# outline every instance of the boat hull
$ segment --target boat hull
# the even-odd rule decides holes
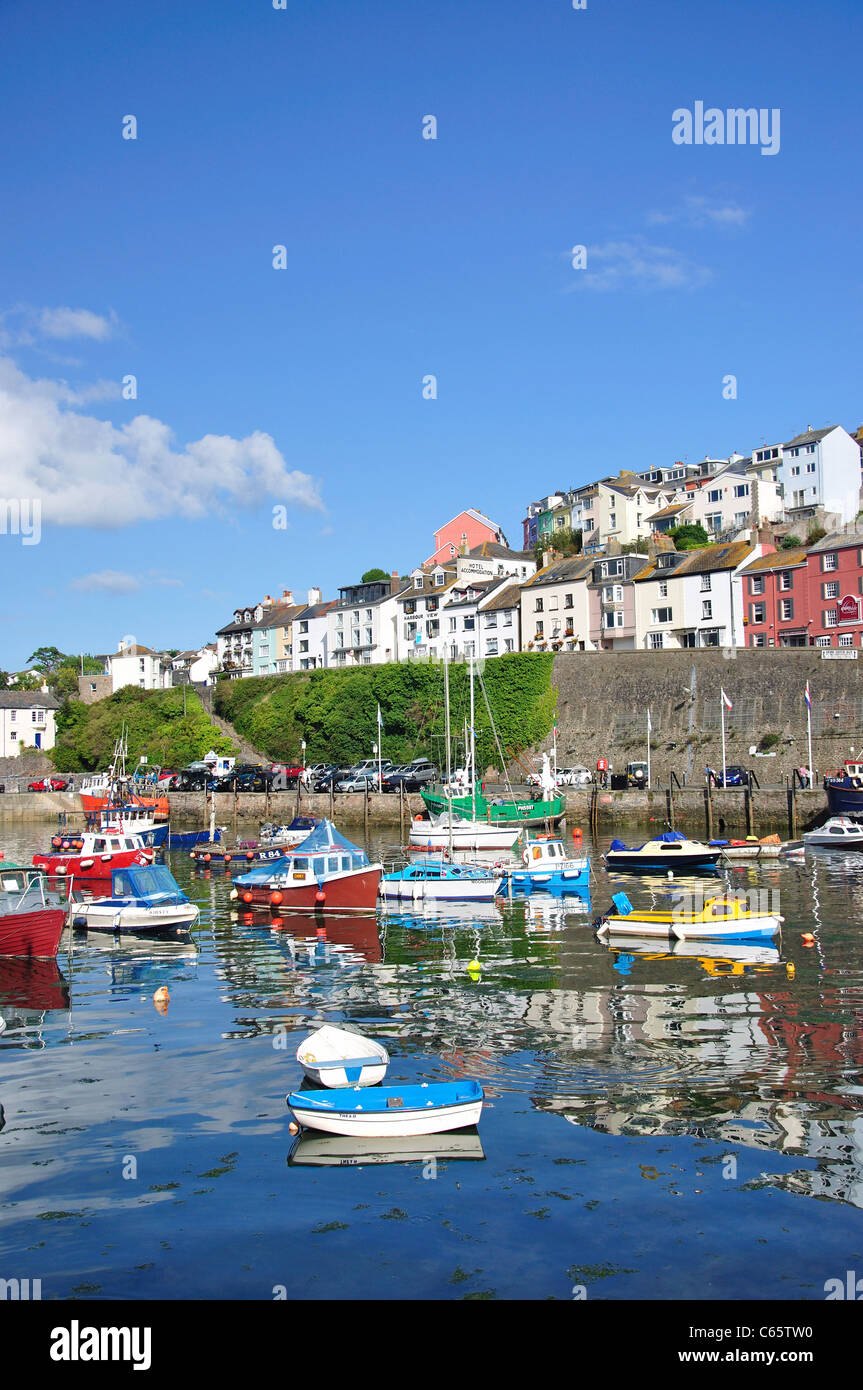
[[[328,1133],[365,1138],[408,1137],[435,1134],[477,1125],[480,1120],[483,1102],[483,1090],[476,1082],[468,1083],[443,1083],[432,1086],[396,1088],[379,1088],[373,1091],[351,1090],[334,1097],[313,1092],[293,1092],[285,1098],[297,1122],[305,1127]],[[416,1096],[425,1091],[426,1097]]]
[[[842,815],[863,816],[863,788],[856,788],[848,784],[841,782],[832,783],[828,781],[825,786],[827,798],[828,808],[831,815]]]
[[[599,937],[648,937],[671,941],[756,941],[772,939],[780,930],[781,918],[771,914],[721,921],[675,920],[672,914],[665,916],[649,914],[641,915],[635,912],[624,916],[603,918],[597,930]]]
[[[71,915],[71,922],[77,928],[90,931],[150,933],[158,934],[177,929],[188,929],[198,920],[199,910],[195,904],[187,903],[148,908],[134,905],[124,906],[108,903],[93,902],[76,905]]]
[[[380,885],[380,897],[386,901],[406,901],[493,902],[503,888],[503,880],[497,876],[493,879],[473,880],[467,879],[431,879],[415,880],[382,878]]]
[[[494,826],[541,827],[547,824],[557,825],[566,815],[566,802],[564,797],[557,797],[547,801],[534,801],[530,799],[501,801],[499,805],[479,793],[449,799],[438,793],[422,790],[421,796],[430,814],[438,815],[451,811],[470,819],[480,820]]]
[[[170,812],[170,805],[168,797],[144,797],[135,795],[135,804],[151,809],[155,820],[168,820]],[[97,794],[83,792],[79,793],[82,809],[87,814],[97,813],[106,808],[110,805],[111,798],[108,792]]]
[[[34,867],[42,869],[49,877],[88,882],[111,881],[112,870],[126,868],[137,865],[146,865],[152,862],[153,852],[127,850],[92,856],[48,855],[34,855],[32,860]]]
[[[686,871],[698,871],[716,868],[722,851],[718,850],[707,853],[672,855],[641,855],[637,852],[607,851],[604,858],[607,869],[611,870],[618,869],[630,872],[666,873],[670,868],[673,872]]]
[[[427,822],[414,822],[409,835],[409,844],[415,849],[448,849],[451,841],[453,849],[482,850],[512,849],[518,839],[518,828],[477,823],[465,826],[453,826],[451,830],[447,828],[433,827]]]
[[[345,911],[372,911],[376,905],[382,867],[373,865],[357,871],[347,872],[323,880],[320,884],[313,878],[295,886],[273,883],[243,885],[238,881],[238,897],[242,903],[250,905],[268,905],[280,915],[287,912]]]
[[[9,913],[0,916],[0,957],[30,957],[42,959],[51,959],[56,957],[66,917],[65,911],[61,908],[44,908],[30,912]]]
[[[167,849],[189,849],[198,845],[210,843],[210,835],[209,828],[197,831],[181,832],[170,832],[168,836]],[[214,844],[221,841],[221,830],[216,828]]]

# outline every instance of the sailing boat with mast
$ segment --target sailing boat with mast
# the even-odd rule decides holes
[[[512,849],[518,838],[521,826],[500,826],[477,818],[475,811],[476,791],[475,738],[465,738],[466,759],[472,792],[471,801],[472,813],[456,809],[452,793],[450,709],[448,660],[444,655],[446,774],[445,790],[448,803],[441,811],[431,814],[429,820],[417,820],[412,825],[409,837],[411,846],[449,850]],[[472,733],[474,726],[474,698],[473,665],[471,660],[470,698],[471,702],[470,727]]]
[[[565,818],[567,798],[560,794],[552,779],[544,779],[537,797],[517,798],[510,782],[482,677],[479,681],[503,769],[507,796],[487,797],[478,781],[476,773],[476,742],[474,724],[474,661],[470,661],[470,768],[471,790],[469,794],[452,797],[449,784],[441,790],[422,789],[421,795],[432,820],[445,814],[462,816],[473,822],[503,829],[515,828],[519,832],[525,827],[553,827]]]

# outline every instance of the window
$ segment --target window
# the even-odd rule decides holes
[[[668,607],[657,608],[652,610],[652,616],[651,621],[655,624],[667,623],[672,621],[672,609]]]
[[[541,597],[537,597],[535,601],[535,612],[543,612],[544,606],[543,600]]]
[[[543,637],[544,633],[544,625],[543,621],[536,621],[536,634],[537,638]]]
[[[750,639],[750,647],[761,647],[765,646],[765,638],[763,634],[753,634]]]
[[[617,576],[623,574],[623,564],[622,560],[611,560],[603,563],[600,568],[601,576],[605,578]]]
[[[849,647],[854,645],[854,635],[850,633],[839,634],[839,647]]]
[[[663,633],[651,633],[649,636],[650,649],[661,649],[663,646]]]
[[[448,620],[449,632],[455,632],[457,627],[457,619],[454,617],[450,617]]]
[[[838,619],[838,614],[836,609],[823,610],[822,617],[823,627],[836,627]]]
[[[512,614],[512,610],[505,610],[503,617],[503,624],[506,626],[511,626],[513,619]]]
[[[793,587],[793,574],[789,571],[781,571],[778,575],[778,587],[780,591],[790,591]]]
[[[722,497],[722,489],[713,489],[708,492],[708,501],[711,503],[721,503]]]
[[[436,586],[441,587],[445,584],[445,576],[443,572],[439,572],[435,574],[434,581]]]
[[[709,574],[704,574],[701,578],[701,583],[700,588],[701,592],[710,592],[712,588],[712,576]]]
[[[762,623],[766,621],[766,605],[763,603],[750,604],[750,621],[753,623]]]
[[[414,589],[423,589],[423,576],[418,575],[414,577]]]
[[[308,624],[308,620],[302,620],[299,625],[299,630],[302,635],[308,633],[309,628]]]
[[[299,649],[301,653],[307,653],[309,649],[309,644],[308,640],[301,640],[299,645]]]
[[[765,594],[765,578],[762,576],[754,576],[750,578],[750,594],[755,595]]]
[[[573,608],[573,596],[571,593],[564,596],[564,608]]]
[[[712,601],[708,600],[702,601],[702,620],[712,619]]]
[[[659,584],[659,597],[667,597],[668,593],[668,585],[667,581],[661,581]]]
[[[488,638],[486,644],[486,654],[489,656],[496,656],[498,653],[498,643],[497,638]]]
[[[549,602],[549,609],[554,611],[558,610],[559,606],[559,598],[555,595],[551,595]]]
[[[623,627],[624,623],[624,616],[622,610],[617,610],[614,614],[615,622],[615,626],[619,627]]]
[[[779,601],[779,616],[781,621],[789,621],[793,619],[794,613],[794,607],[793,600],[789,599],[783,599]]]
[[[721,530],[722,526],[722,518],[721,513],[707,515],[705,519],[705,527],[708,532],[717,532]]]
[[[492,628],[496,628],[497,624],[497,614],[495,613],[485,614],[486,623],[486,627],[490,629]]]
[[[839,581],[828,581],[822,585],[822,597],[825,599],[838,599],[840,595],[840,588]]]
[[[742,484],[734,486],[734,498],[741,498],[748,497],[750,491],[749,484]]]
[[[475,616],[465,616],[463,623],[464,631],[473,631],[475,628]],[[541,624],[537,625],[541,627]]]
[[[816,647],[830,647],[832,644],[832,639],[828,636],[820,636],[816,638]]]
[[[807,463],[806,468],[807,473],[814,473],[816,470],[816,466],[814,462],[809,462],[811,463]]]
[[[836,552],[825,552],[822,557],[822,571],[829,571],[838,569],[838,557]]]
[[[505,652],[509,653],[514,650],[514,644],[513,639],[505,639]]]
[[[616,514],[612,512],[609,515],[609,524],[611,530],[616,529]]]

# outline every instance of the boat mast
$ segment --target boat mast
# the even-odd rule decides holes
[[[450,703],[448,665],[446,650],[443,657],[444,670],[445,714],[445,738],[446,792],[448,807],[447,819],[448,827],[449,854],[451,860],[453,851],[452,828],[452,800],[451,771],[451,754],[450,741],[451,737],[450,720]]]
[[[474,691],[474,660],[471,655],[470,662],[470,733],[471,737],[470,750],[470,760],[472,795],[472,819],[476,821],[476,763]]]

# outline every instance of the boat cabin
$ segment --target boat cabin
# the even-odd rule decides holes
[[[181,902],[188,900],[170,870],[164,865],[130,866],[126,868],[111,870],[111,901],[132,901],[141,905],[158,903]]]

